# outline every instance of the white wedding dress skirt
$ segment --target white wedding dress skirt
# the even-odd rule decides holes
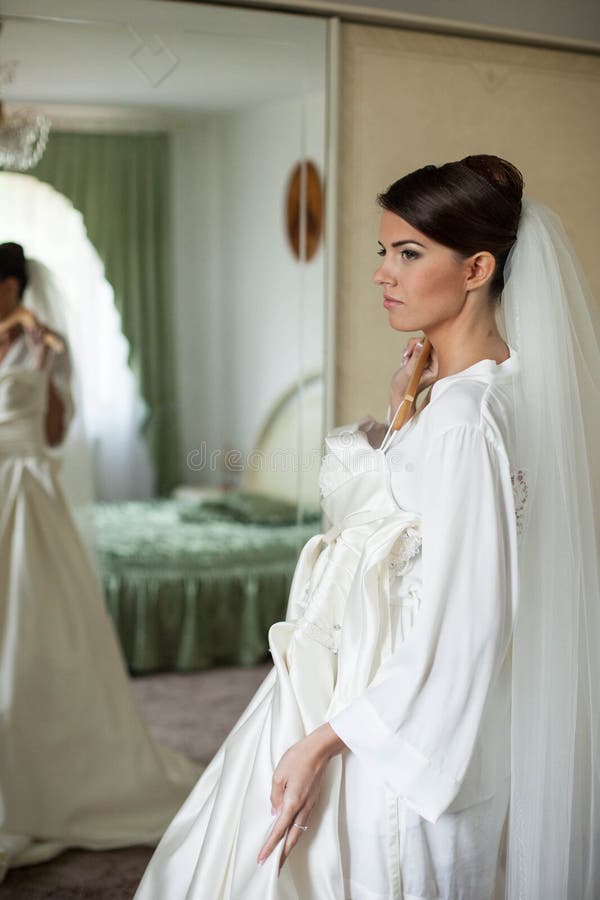
[[[96,575],[57,480],[56,463],[45,452],[43,425],[48,387],[46,372],[7,366],[0,369],[0,878],[7,867],[41,861],[70,846],[99,849],[156,843],[201,771],[182,756],[155,745],[136,707],[119,647]]]

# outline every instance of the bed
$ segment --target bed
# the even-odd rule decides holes
[[[294,569],[301,547],[322,528],[318,499],[318,460],[320,456],[321,378],[303,385],[302,401],[304,405],[302,440],[311,450],[315,465],[304,467],[301,484],[297,474],[247,472],[239,491],[223,492],[183,485],[171,499],[95,505],[95,518],[98,558],[108,609],[118,633],[128,668],[136,674],[162,670],[191,671],[223,664],[250,665],[263,661],[268,655],[267,633],[271,623],[284,618]],[[297,393],[288,391],[268,416],[255,445],[263,451],[282,446],[294,417]]]

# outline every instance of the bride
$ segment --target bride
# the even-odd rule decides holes
[[[48,334],[55,346],[61,337],[42,324],[9,324],[28,296],[26,289],[35,264],[26,260],[20,244],[0,244],[0,881],[8,867],[41,862],[69,847],[100,849],[156,843],[199,773],[187,759],[154,744],[137,710],[95,570],[60,487],[56,458],[47,449],[61,444],[73,413],[68,352],[57,353],[48,347]]]
[[[432,350],[416,393],[429,390],[425,400],[400,429],[388,413],[387,429],[369,417],[329,432],[321,470],[322,507],[332,527],[307,542],[297,564],[285,619],[268,632],[274,666],[167,830],[136,893],[136,900],[485,900],[593,900],[600,883],[598,844],[598,689],[599,592],[590,467],[600,452],[598,425],[584,413],[597,412],[600,384],[597,313],[557,216],[522,193],[523,177],[511,163],[494,156],[479,155],[409,173],[380,195],[379,266],[375,274],[392,329],[402,332],[424,331]],[[402,401],[424,345],[413,338],[406,347],[403,364],[392,380],[390,412]]]

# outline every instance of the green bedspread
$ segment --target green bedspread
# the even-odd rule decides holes
[[[96,505],[95,517],[100,563],[108,607],[118,633],[129,669],[136,673],[166,669],[187,671],[222,664],[251,665],[267,656],[267,632],[272,623],[284,617],[295,564],[304,542],[321,530],[318,510],[312,511],[303,524],[256,524],[294,520],[282,505],[250,501],[242,494],[197,505],[186,501],[165,500]]]

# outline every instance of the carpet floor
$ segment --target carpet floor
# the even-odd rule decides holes
[[[270,669],[269,664],[248,668],[222,668],[191,674],[166,673],[133,679],[133,687],[149,727],[156,740],[175,749],[204,764],[208,763]],[[131,900],[152,853],[148,847],[134,847],[126,849],[100,852],[70,850],[44,864],[12,869],[0,886],[0,900]]]

